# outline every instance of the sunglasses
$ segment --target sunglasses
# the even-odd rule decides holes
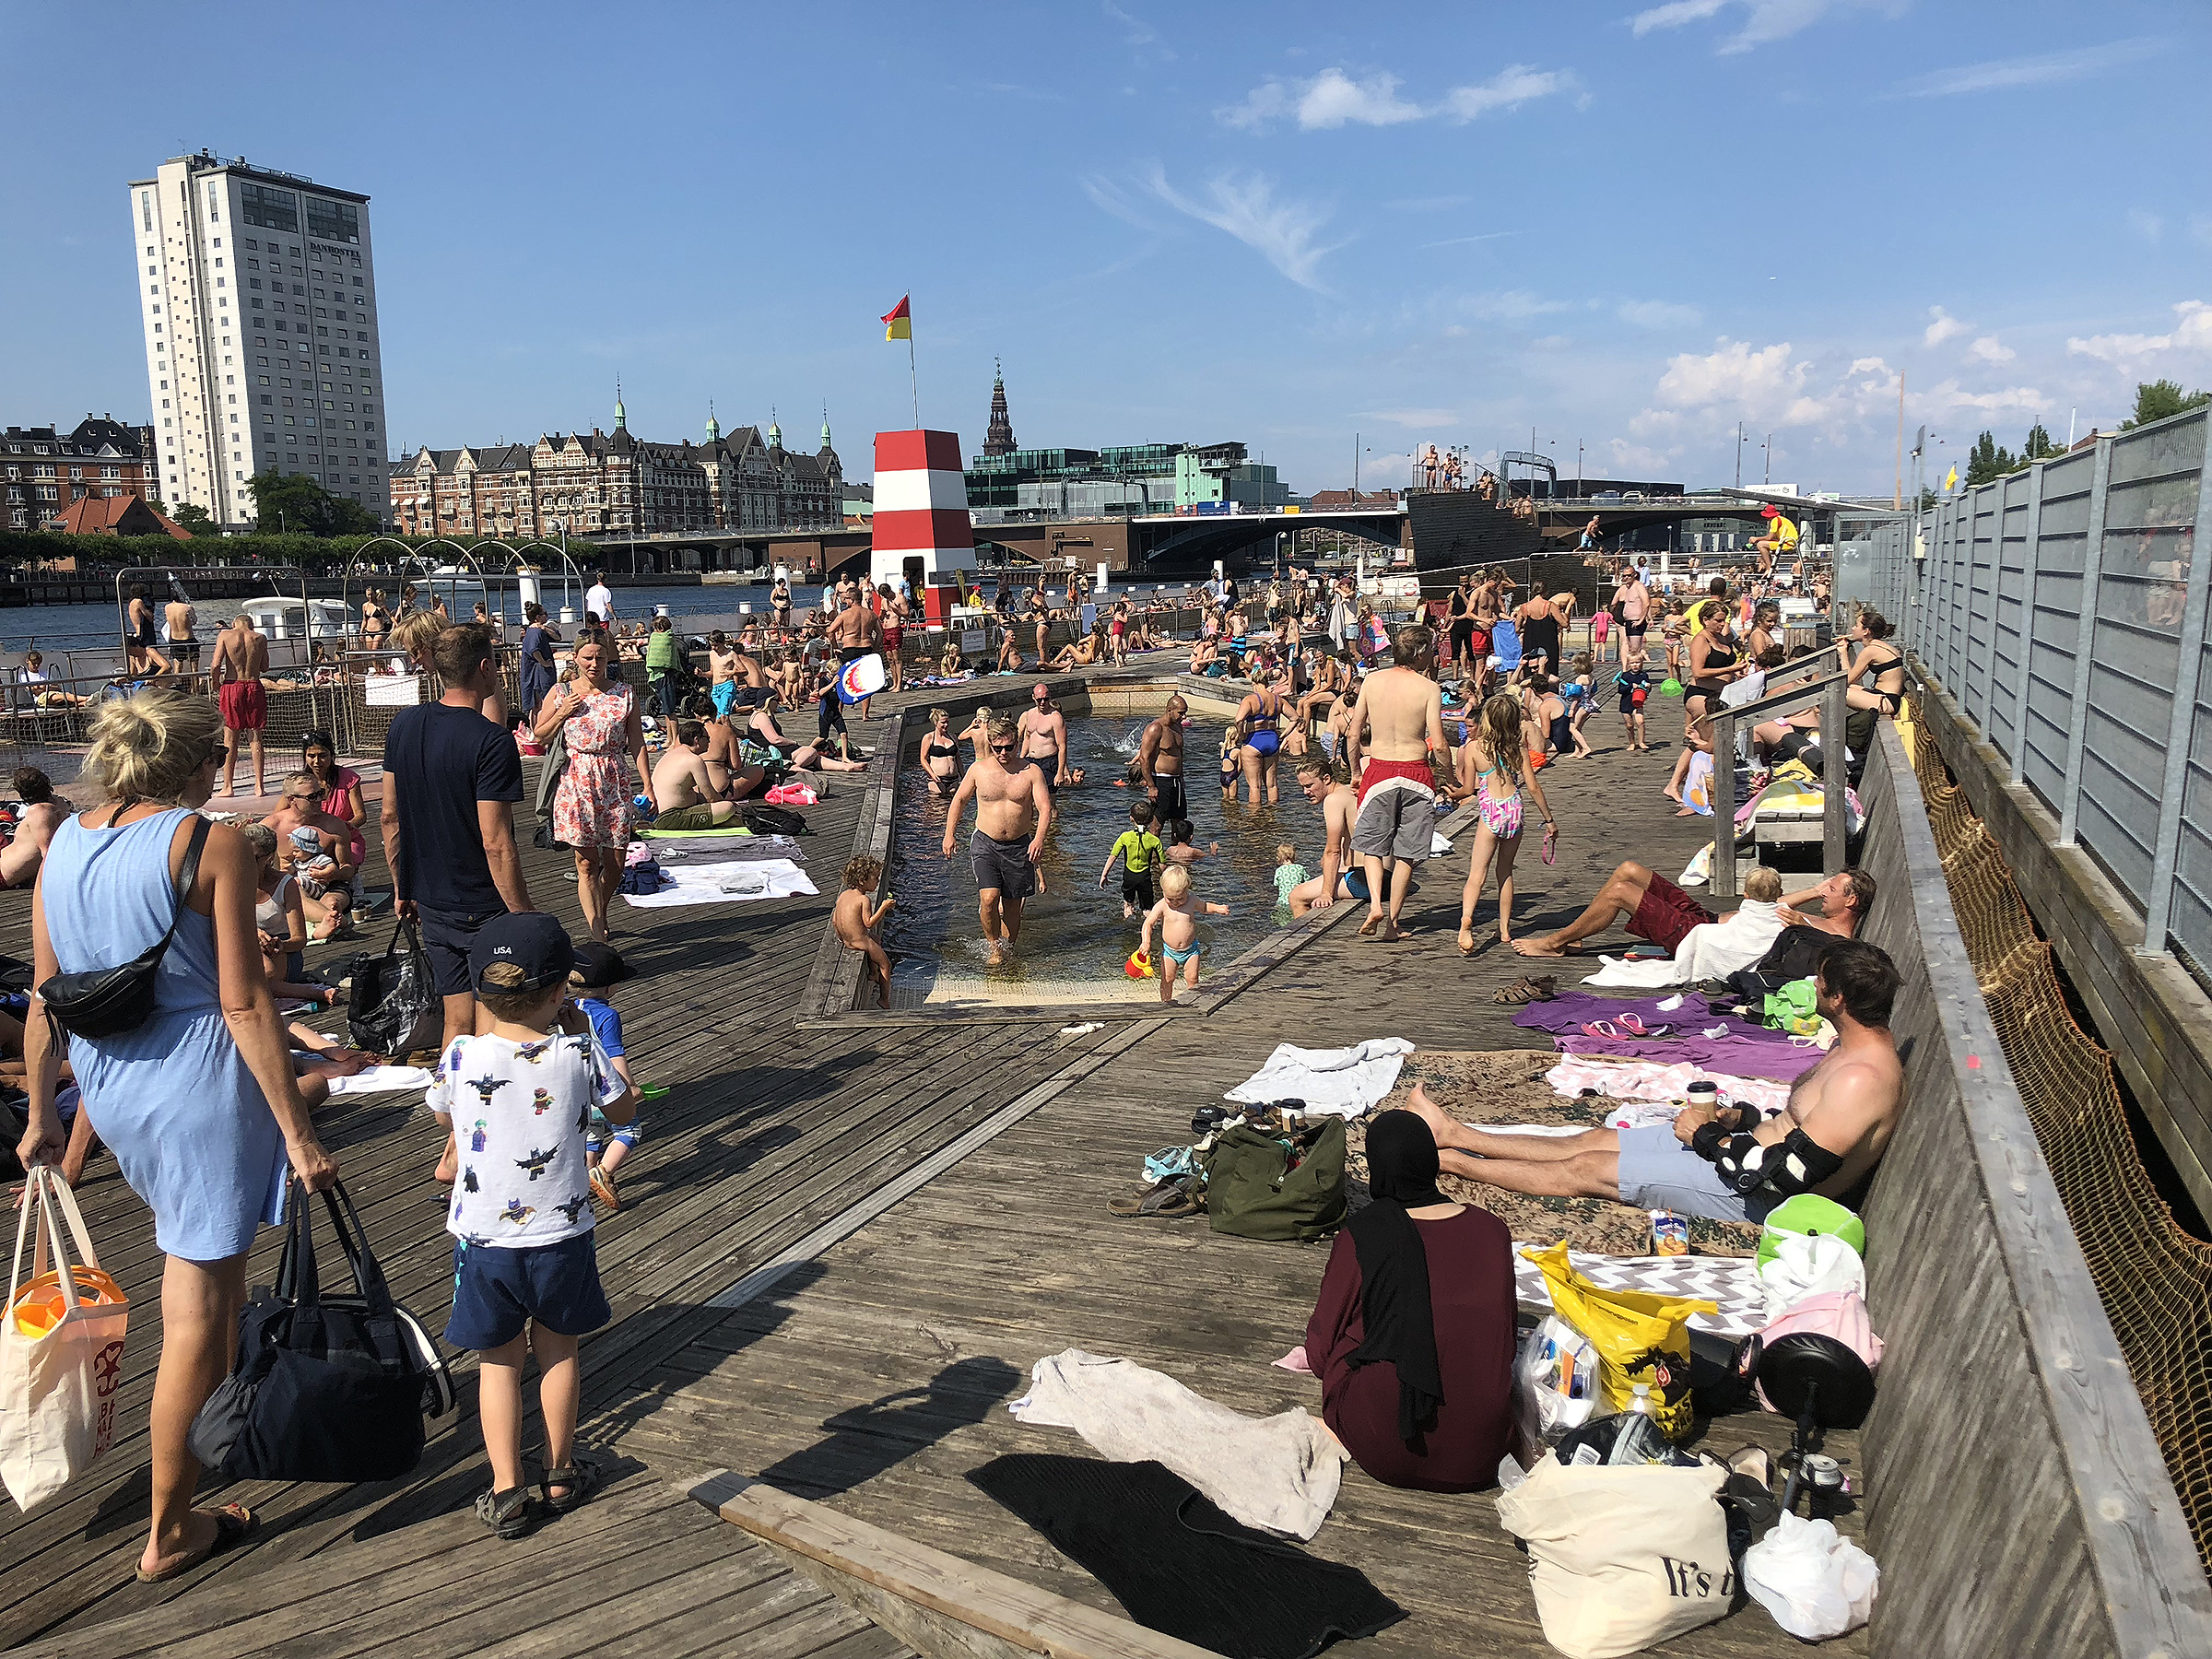
[[[994,753],[1012,752],[1016,746],[1013,742],[992,742],[988,746]]]

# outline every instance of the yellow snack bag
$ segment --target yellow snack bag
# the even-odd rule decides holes
[[[1692,1430],[1694,1417],[1689,1393],[1688,1315],[1717,1312],[1717,1305],[1710,1301],[1598,1287],[1571,1267],[1568,1245],[1562,1241],[1545,1250],[1523,1252],[1542,1271],[1556,1312],[1591,1342],[1599,1354],[1600,1394],[1609,1412],[1627,1409],[1636,1382],[1648,1383],[1657,1423],[1671,1441],[1685,1439]]]

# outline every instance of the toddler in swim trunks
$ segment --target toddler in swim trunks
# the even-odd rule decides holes
[[[1158,970],[1161,1001],[1171,1002],[1179,971],[1185,984],[1195,991],[1203,946],[1197,933],[1197,917],[1207,914],[1230,915],[1229,906],[1198,900],[1193,893],[1190,869],[1179,864],[1169,864],[1160,872],[1161,900],[1146,914],[1138,952],[1149,955],[1152,933],[1157,924],[1162,940]]]

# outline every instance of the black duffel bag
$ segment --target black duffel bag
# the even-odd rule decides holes
[[[360,1483],[397,1478],[418,1466],[425,1446],[424,1413],[440,1414],[453,1404],[452,1385],[434,1341],[410,1313],[395,1305],[349,1199],[336,1183],[323,1195],[336,1237],[353,1273],[358,1295],[324,1299],[315,1265],[309,1194],[295,1178],[288,1205],[288,1237],[274,1289],[256,1296],[241,1312],[236,1368],[196,1415],[187,1440],[192,1454],[225,1479]]]
[[[399,1062],[418,1050],[436,1050],[441,1043],[443,1026],[442,1000],[436,990],[432,968],[414,922],[401,920],[384,954],[357,959],[348,1001],[347,1028],[353,1046]]]

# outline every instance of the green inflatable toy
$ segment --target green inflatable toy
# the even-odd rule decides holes
[[[1679,697],[1684,694],[1684,686],[1679,680],[1670,677],[1663,682],[1658,688],[1663,696]]]
[[[1833,1235],[1845,1241],[1863,1259],[1865,1244],[1865,1227],[1859,1217],[1843,1206],[1829,1198],[1815,1194],[1799,1194],[1786,1200],[1767,1215],[1756,1256],[1757,1266],[1762,1269],[1775,1253],[1783,1236]]]

